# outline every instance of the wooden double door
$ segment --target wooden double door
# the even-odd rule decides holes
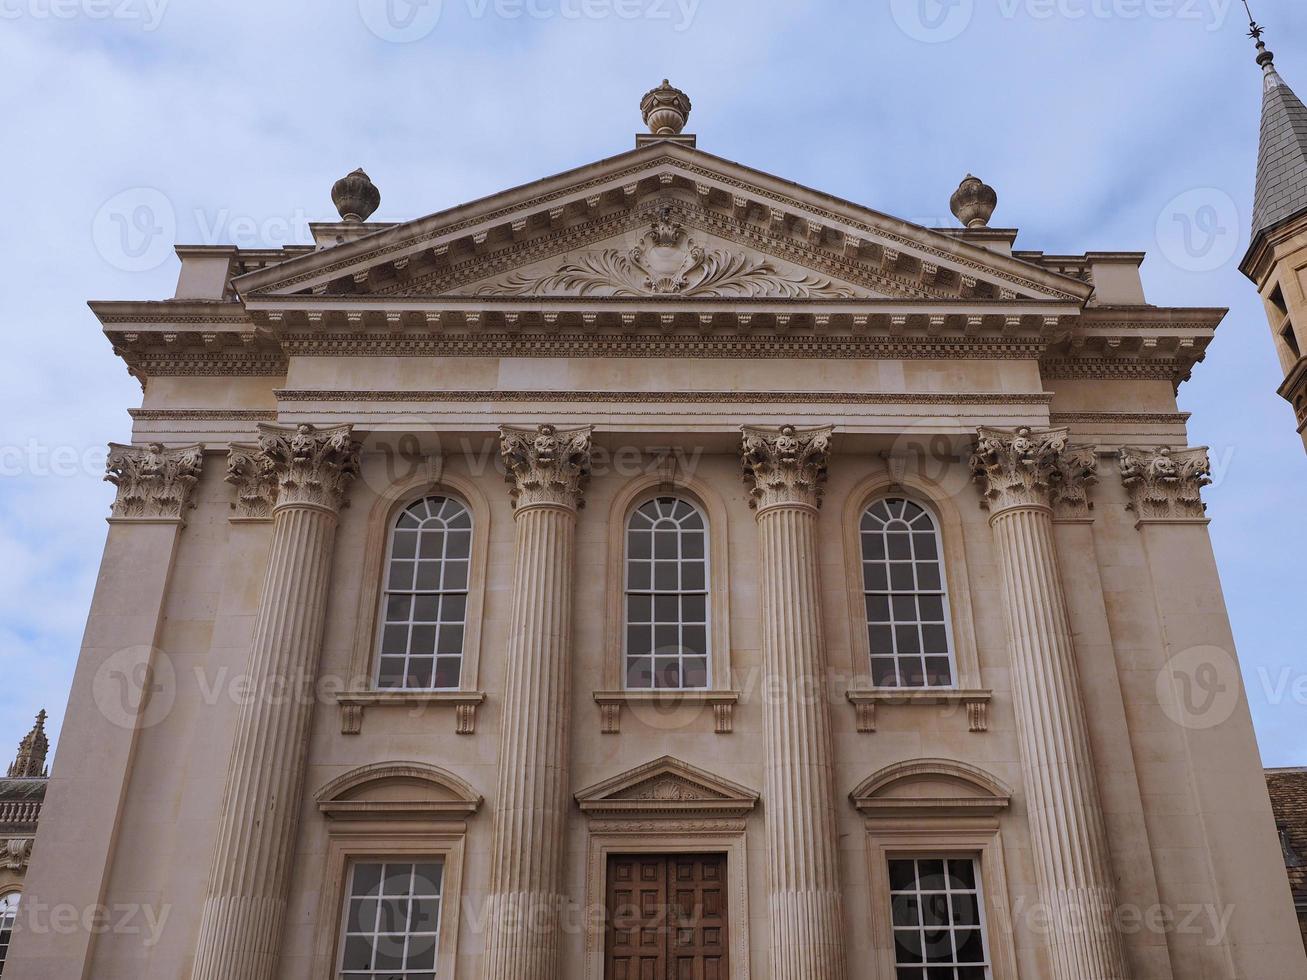
[[[729,980],[728,892],[726,855],[641,855],[610,856],[607,869],[607,914],[605,980]]]

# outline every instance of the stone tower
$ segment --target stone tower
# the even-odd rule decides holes
[[[1251,243],[1240,270],[1256,284],[1264,303],[1284,377],[1278,393],[1293,405],[1298,431],[1307,447],[1307,320],[1307,108],[1278,73],[1273,56],[1262,39],[1263,28],[1253,22],[1250,34],[1257,42],[1257,61],[1264,73],[1264,95]]]

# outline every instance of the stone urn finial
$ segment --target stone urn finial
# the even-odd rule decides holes
[[[950,206],[953,214],[968,228],[986,227],[997,206],[998,198],[996,191],[977,177],[968,174],[951,197]]]
[[[381,201],[381,193],[365,172],[360,168],[337,181],[332,188],[332,199],[340,214],[343,221],[354,223],[366,222],[378,208]]]
[[[683,92],[671,86],[669,80],[664,79],[661,86],[648,92],[641,101],[641,111],[651,133],[657,136],[677,136],[682,132],[688,120],[692,107],[691,99]]]

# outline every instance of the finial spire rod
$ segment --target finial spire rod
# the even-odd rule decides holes
[[[1242,0],[1249,18],[1250,29],[1247,35],[1256,41],[1256,46],[1258,51],[1257,62],[1268,75],[1274,71],[1274,55],[1267,47],[1262,38],[1265,31],[1264,27],[1257,23],[1254,17],[1248,0]]]

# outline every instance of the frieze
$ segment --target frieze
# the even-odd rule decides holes
[[[276,421],[278,415],[277,411],[259,410],[235,410],[219,409],[215,410],[193,409],[128,409],[131,418],[140,421]]]
[[[808,392],[790,391],[751,392],[731,391],[642,391],[456,390],[372,391],[284,389],[274,392],[280,402],[515,402],[593,403],[788,404],[858,404],[1009,405],[1045,406],[1055,398],[1051,393]]]
[[[1106,412],[1055,412],[1050,414],[1050,424],[1056,425],[1079,424],[1135,425],[1139,424],[1186,425],[1191,417],[1191,413],[1128,413]]]

